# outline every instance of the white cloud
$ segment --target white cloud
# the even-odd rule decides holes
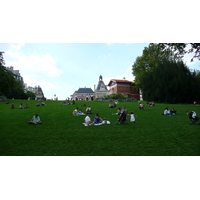
[[[63,72],[57,68],[56,67],[56,60],[49,54],[47,54],[39,56],[26,56],[19,53],[20,52],[7,51],[5,57],[7,66],[13,66],[15,70],[16,69],[20,70],[22,72],[24,71],[23,75],[24,74],[30,74],[33,76],[45,76],[54,77],[58,76]]]

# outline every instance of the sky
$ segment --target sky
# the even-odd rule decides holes
[[[67,98],[80,88],[85,87],[90,88],[94,91],[94,85],[97,85],[100,75],[102,75],[104,83],[107,85],[111,79],[123,79],[124,77],[128,80],[133,81],[134,77],[132,74],[132,66],[138,56],[141,56],[144,47],[148,47],[149,43],[0,43],[0,51],[4,51],[4,59],[7,67],[13,66],[15,70],[19,70],[26,84],[33,87],[38,85],[42,88],[44,95],[47,99],[53,99],[55,94],[59,100],[63,100]],[[196,60],[190,63],[191,55],[186,55],[184,60],[190,69],[200,69],[200,63]]]

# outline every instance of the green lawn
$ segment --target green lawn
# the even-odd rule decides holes
[[[94,102],[77,101],[75,105],[62,105],[62,101],[46,101],[46,106],[36,107],[37,101],[19,100],[10,100],[8,105],[0,101],[0,155],[3,156],[90,156],[200,156],[200,126],[196,125],[189,125],[189,120],[186,114],[187,111],[195,110],[200,116],[200,106],[195,106],[191,104],[157,104],[153,107],[147,107],[146,105],[144,110],[139,110],[137,102],[125,102],[118,105],[120,107],[126,106],[129,114],[133,110],[136,116],[136,124],[129,123],[129,117],[125,124],[121,125],[115,125],[118,116],[111,114],[116,112],[117,108],[108,108],[109,102]],[[84,103],[93,107],[91,118],[93,119],[96,112],[103,118],[107,118],[112,124],[106,125],[85,127],[83,124],[85,116],[72,116],[71,113],[76,107],[82,108],[84,112],[86,107],[81,107]],[[43,124],[39,125],[26,124],[36,112],[40,117]],[[174,107],[177,111],[177,116],[165,116],[161,115],[167,106],[170,108]],[[28,103],[30,109],[18,109],[20,102],[24,105]],[[15,109],[9,109],[12,102],[15,104]]]

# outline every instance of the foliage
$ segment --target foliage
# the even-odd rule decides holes
[[[194,55],[192,59],[191,60],[192,62],[195,58],[200,60],[200,43],[159,43],[159,45],[163,50],[166,49],[170,49],[174,51],[175,53],[176,51],[178,56],[183,57],[185,54],[194,53]]]
[[[182,61],[174,61],[164,60],[161,62],[159,62],[159,66],[152,71],[145,74],[142,79],[141,89],[143,94],[143,99],[150,101],[164,102],[173,103],[188,103],[200,98],[197,85],[198,85],[195,77],[184,64]]]
[[[14,87],[15,85],[15,79],[16,75],[14,75],[11,71],[7,70],[5,66],[4,67],[5,63],[3,57],[3,55],[1,51],[0,54],[0,95],[4,95],[7,96],[8,92],[9,94]]]
[[[160,104],[156,102],[156,106],[145,106],[144,110],[138,109],[138,102],[124,102],[119,104],[120,107],[126,106],[129,114],[133,110],[136,116],[136,124],[130,124],[129,117],[124,125],[114,125],[119,116],[111,114],[116,112],[118,108],[108,108],[108,102],[84,101],[76,101],[74,105],[68,105],[64,106],[61,101],[46,101],[46,106],[35,106],[39,101],[17,100],[9,100],[10,104],[6,104],[0,101],[0,119],[1,123],[0,142],[0,155],[3,156],[199,156],[200,152],[199,143],[200,143],[199,130],[199,126],[189,125],[189,119],[185,112],[193,110],[200,116],[200,106],[195,106],[191,104]],[[92,106],[92,110],[91,119],[94,119],[95,113],[99,113],[102,118],[106,118],[112,123],[109,125],[95,126],[87,127],[83,126],[84,116],[72,116],[71,113],[77,106],[85,111],[83,104]],[[165,116],[161,115],[165,107],[174,108],[178,111],[176,116]],[[27,123],[36,113],[41,117],[42,125],[32,125]],[[18,109],[20,103],[29,105],[30,109]],[[10,109],[11,102],[15,104],[15,109]]]
[[[27,97],[36,97],[35,93],[34,93],[30,91],[26,91],[26,93],[25,93]]]
[[[141,82],[142,78],[145,74],[145,73],[153,71],[157,66],[158,68],[158,63],[162,62],[162,60],[174,60],[179,58],[169,49],[167,49],[163,50],[158,44],[154,44],[152,43],[148,45],[150,46],[144,48],[142,56],[137,57],[136,60],[132,66],[132,73],[135,77],[136,87],[140,88],[141,86]]]

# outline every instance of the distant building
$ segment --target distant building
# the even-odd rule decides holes
[[[111,79],[109,83],[108,84],[109,88],[110,86],[110,94],[119,93],[121,93],[128,96],[129,97],[135,98],[136,100],[140,100],[140,91],[135,87],[135,83],[134,83],[131,81],[125,80],[125,77],[124,79],[120,80],[122,79]]]
[[[39,86],[32,87],[28,86],[28,87],[24,89],[27,91],[29,91],[35,93],[36,98],[37,100],[44,99],[45,99],[44,94],[41,87],[38,85]]]
[[[80,88],[76,91],[75,91],[73,95],[71,95],[71,98],[74,100],[93,100],[94,98],[94,94],[95,94],[93,90],[90,88],[86,88],[86,87],[84,88]]]
[[[96,88],[94,88],[95,92],[95,98],[101,98],[106,95],[109,95],[109,91],[103,81],[103,78],[101,74],[99,77],[99,81]]]
[[[20,75],[19,70],[14,70],[13,66],[9,66],[11,67],[6,67],[6,69],[10,71],[14,74],[16,75],[16,79],[22,81],[24,84],[23,79],[24,78]]]

